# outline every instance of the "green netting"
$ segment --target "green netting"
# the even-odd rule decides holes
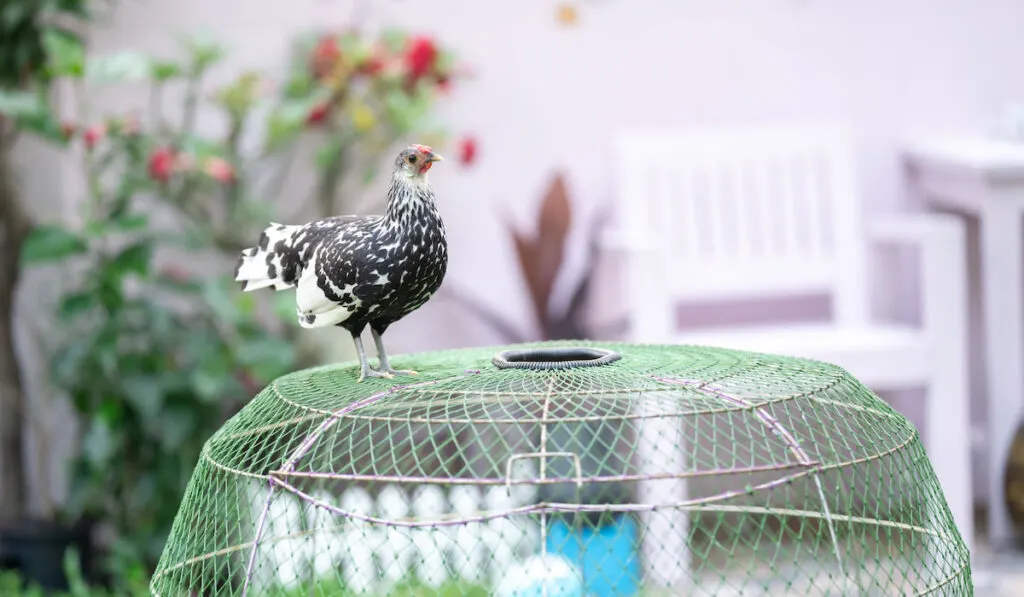
[[[622,354],[609,364],[553,370],[499,369],[491,360],[503,347],[396,356],[393,365],[420,371],[417,377],[356,382],[358,369],[352,362],[295,372],[272,383],[206,442],[151,586],[155,595],[345,596],[354,595],[445,595],[581,597],[688,595],[973,595],[969,557],[914,426],[842,369],[812,361],[700,347],[587,344]]]

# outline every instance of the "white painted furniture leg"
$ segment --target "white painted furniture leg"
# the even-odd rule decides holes
[[[967,335],[967,276],[965,226],[961,219],[953,215],[935,214],[920,214],[878,219],[871,225],[871,235],[878,241],[914,246],[919,249],[920,265],[922,326],[929,365],[925,428],[926,449],[960,533],[972,554],[974,540],[973,501],[971,462],[970,394],[968,380]]]
[[[927,392],[926,415],[927,452],[941,485],[955,522],[970,552],[974,553],[974,530],[971,463],[971,431],[967,344],[967,272],[964,222],[952,217],[930,216],[930,229],[921,235],[921,271],[924,288],[922,294],[927,297],[922,306],[922,316],[933,360],[933,371]]]
[[[654,511],[643,512],[640,517],[643,582],[644,586],[667,588],[677,593],[689,585],[691,556],[688,542],[689,528],[688,511],[680,509],[660,508]],[[686,470],[686,445],[683,429],[683,421],[677,416],[662,416],[672,409],[668,400],[645,396],[640,398],[638,414],[647,418],[638,419],[636,453],[640,474],[661,475],[672,472],[681,473]],[[638,502],[644,504],[677,504],[687,499],[687,484],[685,478],[642,480],[638,485]]]

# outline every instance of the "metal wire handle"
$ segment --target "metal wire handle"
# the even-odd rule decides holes
[[[512,481],[512,465],[516,460],[525,459],[545,459],[551,457],[562,457],[571,459],[574,463],[575,471],[574,481],[579,489],[583,484],[583,479],[582,466],[580,458],[577,454],[570,452],[534,452],[512,455],[508,460],[506,466],[506,488],[511,487]],[[546,480],[542,478],[541,481]]]
[[[617,352],[603,349],[588,347],[546,347],[542,348],[516,349],[504,351],[494,356],[491,362],[499,369],[553,370],[606,365],[621,359],[621,354]]]

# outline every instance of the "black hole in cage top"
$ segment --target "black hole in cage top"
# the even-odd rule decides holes
[[[621,353],[608,350],[590,347],[547,347],[543,348],[515,349],[501,352],[492,359],[492,363],[500,369],[520,369],[541,370],[562,369],[606,365],[621,359]]]

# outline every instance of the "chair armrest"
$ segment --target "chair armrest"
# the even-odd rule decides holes
[[[961,218],[951,214],[919,213],[880,218],[868,224],[868,237],[881,244],[895,244],[915,247],[919,250],[922,322],[930,341],[940,343],[954,342],[966,349],[967,335],[967,306],[968,284],[966,253],[966,227]]]
[[[868,236],[879,243],[915,245],[925,251],[929,250],[929,246],[938,243],[964,243],[965,227],[961,218],[950,214],[932,213],[917,213],[911,214],[874,218],[868,224]]]

